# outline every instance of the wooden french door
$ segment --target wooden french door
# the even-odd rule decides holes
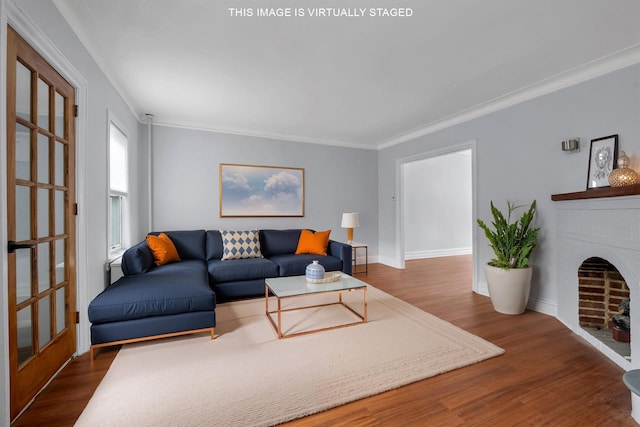
[[[75,211],[75,132],[74,127],[75,89],[66,81],[30,46],[9,27],[7,41],[7,150],[8,272],[8,293],[11,411],[12,420],[28,404],[35,395],[76,351],[76,319]]]

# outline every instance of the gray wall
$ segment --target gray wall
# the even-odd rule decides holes
[[[404,164],[404,196],[402,201],[404,205],[404,245],[405,259],[411,259],[453,255],[471,252],[472,240],[472,177],[471,150],[464,151],[418,160]]]
[[[186,229],[309,228],[318,230],[331,229],[331,239],[346,241],[346,231],[340,227],[342,212],[359,212],[360,227],[355,230],[356,240],[369,244],[369,254],[377,254],[377,151],[356,149],[269,139],[163,126],[153,126],[153,194],[154,230]],[[305,190],[305,217],[281,218],[219,218],[219,163],[259,165],[304,168]]]
[[[555,262],[557,255],[555,249],[555,207],[550,198],[551,194],[585,190],[590,139],[619,133],[620,145],[632,159],[632,167],[638,169],[640,154],[640,65],[635,65],[464,123],[382,150],[379,154],[379,256],[392,264],[397,258],[396,236],[397,168],[401,159],[441,149],[448,145],[473,140],[477,142],[476,159],[477,215],[486,220],[490,219],[489,203],[492,199],[501,208],[505,208],[507,198],[519,203],[527,203],[534,199],[538,202],[537,224],[543,228],[539,236],[539,246],[531,259],[534,270],[530,307],[555,314],[556,301]],[[474,248],[478,261],[474,271],[478,282],[478,291],[486,293],[483,265],[493,257],[486,240],[474,226]],[[581,137],[582,149],[578,154],[568,154],[560,151],[560,141],[572,137]]]

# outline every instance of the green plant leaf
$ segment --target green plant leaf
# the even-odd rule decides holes
[[[517,206],[508,200],[506,217],[494,204],[492,200],[490,204],[493,220],[491,224],[493,229],[480,219],[477,219],[478,226],[482,229],[496,257],[490,261],[490,265],[501,268],[527,268],[531,254],[536,245],[536,238],[540,228],[531,228],[536,209],[536,200],[532,202],[527,211],[517,220],[512,222],[511,218],[513,213],[524,205]]]

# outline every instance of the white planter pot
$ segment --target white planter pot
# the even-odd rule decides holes
[[[487,281],[489,292],[493,306],[496,311],[504,314],[515,315],[521,314],[525,311],[529,297],[532,273],[532,267],[520,269],[504,269],[486,265],[485,268],[485,276]]]

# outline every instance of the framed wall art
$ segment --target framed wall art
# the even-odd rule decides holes
[[[304,169],[298,168],[234,164],[221,164],[219,174],[220,190],[219,194],[220,206],[220,217],[304,217]]]
[[[614,168],[617,162],[618,140],[618,134],[591,140],[588,171],[587,189],[590,189],[610,186],[608,181],[609,175]]]

